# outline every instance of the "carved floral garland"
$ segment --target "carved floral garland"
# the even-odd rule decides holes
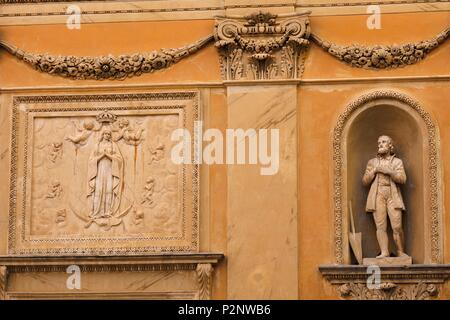
[[[2,47],[13,55],[29,64],[39,71],[73,79],[92,79],[96,80],[111,79],[123,80],[128,77],[139,76],[144,73],[148,73],[168,67],[182,59],[200,50],[215,38],[212,34],[192,44],[176,49],[163,49],[146,53],[138,53],[130,55],[90,57],[62,56],[29,53],[0,40],[0,47]],[[333,56],[353,67],[372,69],[384,69],[402,67],[413,64],[424,59],[426,55],[449,38],[450,34],[450,27],[431,39],[402,45],[378,45],[371,47],[356,44],[349,46],[341,46],[321,39],[312,33],[311,39]],[[242,50],[253,53],[252,59],[264,61],[272,57],[271,53],[280,49],[287,43],[296,46],[308,46],[308,40],[291,35],[296,31],[291,28],[287,28],[283,35],[274,39],[264,40],[246,39],[240,36],[237,32],[233,33],[235,39],[222,40],[216,39],[215,46],[220,49],[233,46],[233,51],[239,54],[234,47],[237,43]]]
[[[213,36],[210,35],[192,44],[176,49],[162,49],[159,51],[153,51],[149,53],[138,53],[130,55],[121,55],[117,57],[111,55],[98,57],[55,56],[47,54],[34,54],[26,52],[0,40],[0,47],[4,48],[9,52],[20,59],[33,66],[36,70],[47,73],[74,79],[92,79],[96,80],[111,79],[116,79],[121,80],[128,77],[139,76],[144,73],[149,73],[161,69],[166,68],[184,58],[196,52],[213,40]]]
[[[371,47],[356,44],[349,46],[340,46],[330,42],[321,40],[317,35],[310,35],[313,41],[335,57],[353,67],[362,68],[384,69],[402,67],[416,63],[421,60],[431,51],[446,40],[450,35],[450,27],[429,40],[421,41],[417,43],[409,43],[402,45],[392,45],[388,46],[382,45]]]

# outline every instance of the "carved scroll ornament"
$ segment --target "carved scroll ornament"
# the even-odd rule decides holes
[[[356,44],[349,46],[341,46],[321,39],[316,35],[311,35],[312,41],[324,49],[333,56],[353,67],[372,69],[379,69],[396,68],[414,64],[422,60],[435,48],[446,41],[450,35],[450,27],[429,40],[422,41],[415,43],[408,43],[401,45],[377,45],[372,47]]]
[[[215,46],[219,49],[222,77],[227,80],[252,79],[285,79],[296,78],[301,74],[302,68],[298,61],[303,48],[307,47],[309,43],[308,39],[310,32],[309,21],[307,16],[310,12],[291,15],[279,16],[263,12],[244,17],[217,17],[214,36],[216,41]]]
[[[58,56],[47,54],[33,54],[20,49],[3,41],[0,41],[0,46],[13,55],[29,64],[39,71],[73,79],[92,79],[96,80],[111,79],[121,80],[128,77],[139,76],[144,73],[148,73],[168,67],[182,59],[193,54],[205,46],[212,40],[214,36],[210,35],[192,44],[176,49],[162,49],[159,51],[153,51],[149,53],[139,53],[128,55],[112,56],[112,55],[96,57]]]

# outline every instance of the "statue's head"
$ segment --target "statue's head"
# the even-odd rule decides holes
[[[90,121],[85,121],[83,124],[83,126],[85,129],[91,131],[89,130],[93,130],[95,125],[94,126],[94,122],[89,120]]]
[[[394,153],[394,143],[392,138],[386,135],[383,135],[378,138],[378,154],[383,155],[389,155]]]
[[[112,134],[111,130],[107,129],[103,131],[102,136],[102,140],[105,140],[110,141],[112,136]]]
[[[129,123],[128,119],[122,118],[121,117],[118,121],[119,128],[122,128],[120,129],[127,127],[128,127]]]

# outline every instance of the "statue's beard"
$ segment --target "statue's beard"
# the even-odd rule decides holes
[[[389,148],[379,148],[378,150],[378,154],[381,155],[385,155],[389,154]]]

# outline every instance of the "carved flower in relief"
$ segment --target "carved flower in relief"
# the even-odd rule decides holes
[[[366,57],[360,57],[357,61],[358,64],[362,66],[366,66],[369,62],[370,60]]]
[[[371,57],[372,53],[373,50],[370,48],[364,48],[363,51],[363,56],[367,57]]]
[[[78,73],[78,69],[75,67],[68,67],[67,69],[68,75],[73,77],[77,75]]]
[[[408,55],[408,56],[413,54],[414,52],[414,45],[410,44],[407,44],[402,46],[401,51],[403,55]]]
[[[404,64],[408,64],[409,60],[409,56],[402,56],[401,59]]]
[[[358,58],[362,56],[363,54],[363,50],[358,46],[351,46],[349,49],[350,52],[353,57]]]
[[[93,69],[92,65],[89,64],[85,62],[83,62],[78,65],[78,71],[83,74],[91,72]]]
[[[279,50],[280,46],[281,47],[279,43],[275,42],[277,41],[270,40],[267,44],[266,48],[265,46],[265,51],[268,53],[274,51]]]
[[[416,50],[414,51],[414,55],[418,60],[419,58],[419,60],[423,58],[424,54],[425,53],[421,50]]]
[[[379,49],[374,52],[371,58],[372,65],[378,68],[385,68],[391,65],[392,61],[392,55],[386,50],[382,48],[383,49]]]
[[[408,55],[408,64],[413,64],[417,62],[418,60],[414,55],[410,55],[409,57]]]
[[[141,54],[134,54],[128,58],[128,62],[131,66],[136,67],[141,65],[144,59],[144,56]]]
[[[149,62],[145,61],[142,65],[140,70],[144,73],[147,73],[153,71],[152,65]]]
[[[66,57],[66,62],[69,67],[73,67],[77,65],[79,63],[79,59],[77,57],[73,56],[70,56]]]
[[[57,60],[56,59],[54,56],[49,55],[45,55],[43,58],[43,60],[47,62],[52,64],[53,63]]]
[[[392,66],[395,67],[402,65],[402,57],[400,56],[394,56],[392,60]]]
[[[149,53],[148,58],[151,60],[155,59],[158,55],[158,52],[157,51],[153,51]]]
[[[50,72],[50,73],[61,74],[67,73],[67,64],[59,62],[54,67]]]
[[[166,67],[167,63],[167,60],[163,57],[158,57],[152,61],[152,67],[157,70]]]
[[[351,63],[353,59],[351,55],[349,54],[345,54],[343,58],[345,62],[350,63]]]
[[[399,56],[401,54],[401,50],[399,46],[395,45],[393,45],[392,47],[391,45],[390,52],[393,56]]]
[[[116,72],[115,67],[115,63],[112,57],[108,56],[109,57],[103,57],[99,58],[97,62],[96,61],[95,66],[94,71],[95,69],[96,74],[102,74],[102,76],[107,77],[111,76],[112,75]]]
[[[248,51],[253,52],[256,50],[256,43],[255,43],[253,41],[246,43],[246,45],[242,47],[244,48],[244,49]]]
[[[53,65],[49,62],[44,60],[45,61],[42,61],[39,65],[40,69],[45,72],[49,72],[51,70],[52,66]]]
[[[134,68],[130,65],[129,64],[128,64],[121,65],[121,68],[119,70],[124,72],[125,74],[129,74],[134,72]]]

